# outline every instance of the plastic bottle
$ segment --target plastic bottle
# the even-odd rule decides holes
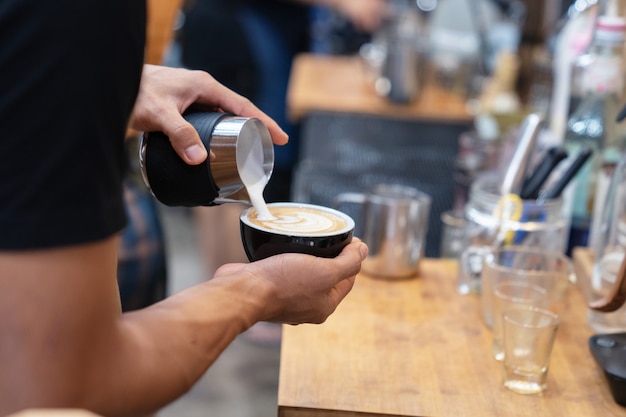
[[[626,18],[602,15],[597,18],[595,34],[591,47],[587,65],[582,76],[582,86],[584,95],[580,103],[567,121],[564,143],[570,154],[576,153],[584,146],[590,146],[594,151],[594,155],[577,174],[572,191],[572,217],[570,235],[570,249],[575,246],[586,246],[589,242],[589,237],[595,201],[603,201],[604,197],[600,194],[596,200],[596,190],[599,178],[603,181],[609,181],[604,176],[600,177],[598,173],[616,165],[622,152],[626,147],[623,133],[615,120],[623,102],[624,71],[623,48],[626,31]]]

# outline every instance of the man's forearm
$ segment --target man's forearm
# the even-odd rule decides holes
[[[228,345],[242,332],[254,323],[254,317],[257,313],[255,303],[246,301],[247,293],[251,299],[258,299],[259,293],[251,294],[252,288],[243,281],[237,282],[208,282],[171,297],[149,308],[135,312],[124,314],[119,326],[119,338],[117,343],[104,345],[103,351],[94,356],[108,358],[92,375],[93,389],[88,391],[104,394],[94,399],[93,407],[87,407],[106,416],[124,415],[123,411],[134,409],[140,412],[153,412],[188,391]],[[106,384],[112,391],[103,393],[100,376],[108,375],[114,381],[116,375],[121,376],[115,384]]]
[[[262,317],[264,290],[252,280],[235,275],[226,280],[212,280],[184,291],[146,309],[121,315],[115,275],[118,239],[109,239],[99,243],[58,250],[0,254],[0,341],[0,416],[23,408],[42,407],[62,407],[85,408],[106,416],[122,416],[139,415],[156,410],[187,391],[238,334]]]

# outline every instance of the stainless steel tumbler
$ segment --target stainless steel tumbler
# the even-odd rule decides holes
[[[266,126],[257,118],[238,117],[228,113],[210,112],[194,112],[185,114],[184,118],[196,128],[205,147],[212,150],[216,157],[213,162],[208,159],[199,165],[188,165],[176,153],[171,145],[168,137],[162,132],[149,132],[144,135],[140,148],[140,163],[144,181],[156,198],[163,203],[170,206],[207,206],[229,202],[250,202],[245,188],[246,182],[254,181],[254,175],[266,181],[271,177],[274,160],[273,144]]]

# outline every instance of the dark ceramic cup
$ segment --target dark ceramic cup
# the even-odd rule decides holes
[[[255,261],[279,254],[286,253],[302,253],[319,257],[332,258],[337,256],[345,246],[351,242],[355,225],[354,220],[345,213],[326,207],[311,204],[282,202],[268,204],[269,211],[280,220],[276,223],[267,223],[256,220],[256,210],[252,207],[243,211],[240,216],[240,227],[242,243],[247,256],[250,261]]]

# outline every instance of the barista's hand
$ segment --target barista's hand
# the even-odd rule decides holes
[[[162,131],[168,136],[175,150],[184,161],[193,165],[203,162],[207,157],[207,152],[194,128],[180,115],[191,106],[200,106],[209,110],[226,111],[241,116],[259,118],[267,127],[274,143],[281,145],[288,141],[288,137],[276,123],[247,99],[222,85],[206,72],[145,64],[144,67],[139,91],[129,126],[139,131]]]
[[[257,311],[255,315],[256,321],[270,321],[290,324],[313,323],[323,323],[352,288],[355,278],[368,251],[367,246],[356,237],[352,242],[335,258],[329,259],[300,254],[283,254],[247,264],[227,264],[218,269],[212,281],[244,278],[248,284],[250,295]]]

